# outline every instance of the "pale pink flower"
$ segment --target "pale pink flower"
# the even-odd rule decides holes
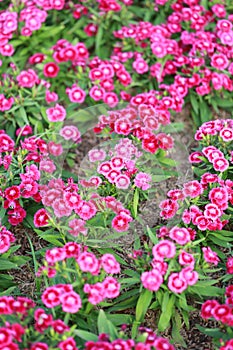
[[[39,170],[42,171],[46,172],[51,174],[52,173],[56,170],[56,167],[53,161],[51,160],[41,160],[40,163]]]
[[[79,140],[81,136],[80,132],[77,127],[76,127],[72,125],[68,126],[68,125],[62,128],[59,133],[65,140],[71,140],[75,141],[75,142]]]
[[[93,149],[88,152],[89,160],[91,162],[101,161],[105,160],[106,156],[106,152],[104,150],[100,149]]]
[[[143,172],[138,172],[140,173],[136,174],[134,181],[136,187],[143,189],[141,190],[146,190],[150,188],[152,186],[148,183],[152,181],[152,177],[148,174]]]
[[[111,254],[106,253],[100,258],[102,268],[108,273],[111,274],[115,274],[120,273],[120,264],[116,261],[115,257]]]

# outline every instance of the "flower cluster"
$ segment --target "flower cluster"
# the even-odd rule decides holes
[[[8,229],[4,226],[0,226],[0,254],[2,254],[8,251],[10,247],[11,243],[13,243],[15,241],[15,237],[11,231],[7,230]]]
[[[41,203],[40,185],[41,175],[53,173],[56,169],[54,162],[51,157],[60,155],[63,151],[61,144],[57,144],[53,141],[47,142],[42,138],[33,136],[29,137],[24,137],[32,133],[32,129],[29,125],[22,128],[17,129],[16,133],[20,139],[20,146],[16,145],[13,139],[2,130],[0,134],[0,167],[2,175],[1,186],[3,206],[7,211],[9,223],[15,226],[22,222],[26,216],[26,211],[23,207],[23,203],[31,200],[36,203]]]
[[[93,305],[98,304],[107,298],[115,299],[119,295],[120,289],[120,285],[114,277],[105,275],[108,274],[112,275],[120,273],[120,265],[112,254],[107,253],[103,255],[98,259],[94,253],[88,251],[79,244],[75,242],[67,242],[64,247],[55,247],[46,251],[45,260],[45,265],[41,267],[37,274],[39,277],[42,273],[47,275],[51,279],[60,274],[67,264],[69,265],[69,269],[71,269],[69,262],[70,260],[74,263],[73,272],[79,276],[79,294],[74,291],[72,284],[65,284],[53,285],[45,289],[42,295],[42,301],[47,308],[52,308],[61,304],[63,312],[76,313],[82,306],[82,300],[84,293],[87,293],[89,302]]]
[[[186,290],[190,286],[194,285],[198,280],[198,272],[194,270],[195,266],[195,259],[193,254],[181,246],[189,242],[190,236],[189,231],[183,228],[173,227],[170,231],[170,238],[173,240],[164,239],[152,247],[152,255],[153,257],[150,264],[152,266],[152,270],[143,272],[141,276],[141,281],[144,287],[152,291],[158,291],[161,285],[166,281],[169,289],[174,293],[180,294]],[[172,263],[173,268],[171,273],[169,267]]]
[[[227,171],[232,172],[229,168],[233,161],[232,153],[233,145],[233,123],[231,119],[221,120],[216,120],[204,123],[197,131],[195,135],[195,139],[200,143],[201,150],[192,153],[189,158],[191,163],[196,164],[201,168],[205,168],[211,172],[222,173]]]
[[[233,286],[231,285],[226,288],[225,297],[226,295],[226,300],[224,304],[220,304],[217,300],[207,300],[207,301],[203,303],[201,310],[201,317],[205,319],[213,318],[215,320],[220,322],[225,325],[232,327],[233,325],[233,316],[232,312],[233,302]]]

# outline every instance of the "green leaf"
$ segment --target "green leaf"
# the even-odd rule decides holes
[[[88,341],[92,341],[97,342],[98,340],[98,336],[92,333],[86,331],[80,330],[74,330],[74,333],[79,337],[84,340]]]
[[[190,101],[193,109],[196,115],[198,115],[199,111],[199,104],[197,99],[195,95],[191,93],[190,96]]]
[[[157,237],[152,231],[149,227],[148,225],[147,228],[147,232],[149,237],[153,244],[157,244],[159,240],[158,239]]]
[[[175,313],[172,324],[172,337],[176,344],[178,344],[185,348],[187,348],[187,346],[182,336],[181,335],[182,320],[180,314],[177,312],[175,312]]]
[[[133,202],[133,214],[135,218],[137,215],[138,210],[139,196],[139,190],[140,189],[136,188],[134,193]]]
[[[152,299],[153,293],[154,292],[147,290],[149,289],[143,289],[142,293],[141,293],[139,298],[137,302],[136,311],[136,321],[138,321],[142,322],[149,307]]]
[[[227,339],[227,334],[226,334],[222,332],[221,332],[219,328],[215,328],[211,329],[203,327],[198,324],[196,324],[195,327],[202,332],[202,333],[207,335],[216,339]]]
[[[8,260],[4,259],[1,256],[0,258],[0,270],[5,270],[14,269],[18,267],[17,264],[14,263]]]
[[[135,294],[137,294],[130,297],[131,294],[132,296],[132,292],[130,291],[128,292],[127,297],[126,299],[120,302],[118,302],[118,301],[120,298],[118,300],[117,298],[117,303],[113,306],[108,309],[108,311],[122,311],[131,308],[135,307],[136,303],[138,299],[138,289],[137,291],[136,289]]]
[[[200,112],[201,122],[203,123],[208,121],[212,119],[212,114],[209,108],[207,103],[203,100],[202,100],[200,104]]]
[[[131,324],[133,320],[133,316],[132,315],[122,314],[108,314],[108,317],[109,321],[110,321],[116,326],[124,324]]]
[[[106,315],[103,310],[100,310],[99,313],[97,321],[98,330],[99,334],[105,333],[108,334],[114,338],[115,337],[117,337],[117,333],[116,329],[112,323],[112,322],[109,321]]]
[[[215,101],[219,107],[226,108],[232,108],[233,106],[233,100],[229,99],[227,99],[221,98],[216,96],[215,99]]]
[[[176,298],[174,294],[171,294],[169,297],[169,292],[165,292],[167,293],[164,293],[162,305],[161,307],[162,311],[161,315],[159,319],[158,326],[158,330],[160,331],[164,331],[168,328],[174,309],[175,300]]]
[[[191,287],[189,287],[189,290],[191,293],[195,293],[202,297],[202,296],[213,297],[211,296],[216,297],[222,295],[223,295],[224,291],[223,289],[218,287],[212,286],[208,286],[208,289],[206,285],[201,285],[201,282],[198,282],[197,284]]]
[[[14,286],[12,287],[11,287],[0,293],[0,296],[12,296],[13,293],[12,292],[17,288]]]
[[[25,107],[20,107],[19,110],[19,114],[22,119],[24,122],[22,126],[25,124],[28,125],[29,123],[26,112],[24,108]],[[19,125],[21,124],[20,122]]]

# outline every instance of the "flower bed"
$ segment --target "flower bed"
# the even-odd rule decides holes
[[[99,349],[171,350],[187,348],[186,339],[182,335],[182,327],[189,329],[192,313],[200,304],[202,320],[214,319],[220,326],[210,328],[196,325],[201,332],[213,338],[212,349],[233,350],[232,316],[233,308],[231,277],[232,273],[233,151],[233,122],[231,117],[233,82],[233,17],[231,1],[167,0],[144,1],[134,0],[13,0],[0,2],[0,65],[1,69],[0,96],[0,193],[1,197],[0,224],[0,350]],[[34,287],[31,295],[24,293],[13,277],[20,269],[34,271]],[[193,127],[195,149],[191,151],[179,135],[188,131],[176,114],[185,110],[190,111],[185,120]],[[155,225],[150,225],[143,208],[154,198],[159,198],[168,180],[169,190],[158,205],[154,204]],[[77,151],[83,147],[83,138],[94,134],[98,141],[84,154],[77,167]],[[27,236],[30,253],[17,244],[25,226],[31,232]],[[183,162],[183,153],[190,153],[185,162],[193,168],[192,178],[185,181]],[[149,329],[148,315],[152,311],[155,321]],[[223,110],[227,118],[220,118]],[[38,247],[39,240],[43,240],[43,245]]]

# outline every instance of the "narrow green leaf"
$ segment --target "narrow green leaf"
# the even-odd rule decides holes
[[[171,318],[174,310],[174,306],[175,300],[176,298],[174,294],[171,294],[169,298],[169,292],[166,292],[164,295],[161,309],[163,310],[159,319],[158,326],[158,330],[161,331],[165,331],[168,327],[170,323]]]
[[[97,342],[98,340],[98,336],[92,333],[86,331],[80,330],[74,330],[74,332],[77,336],[86,341],[92,341]]]
[[[136,311],[136,321],[138,321],[142,322],[149,307],[152,299],[153,293],[154,292],[147,290],[149,289],[143,289],[142,293],[141,293],[139,298],[137,302]]]

